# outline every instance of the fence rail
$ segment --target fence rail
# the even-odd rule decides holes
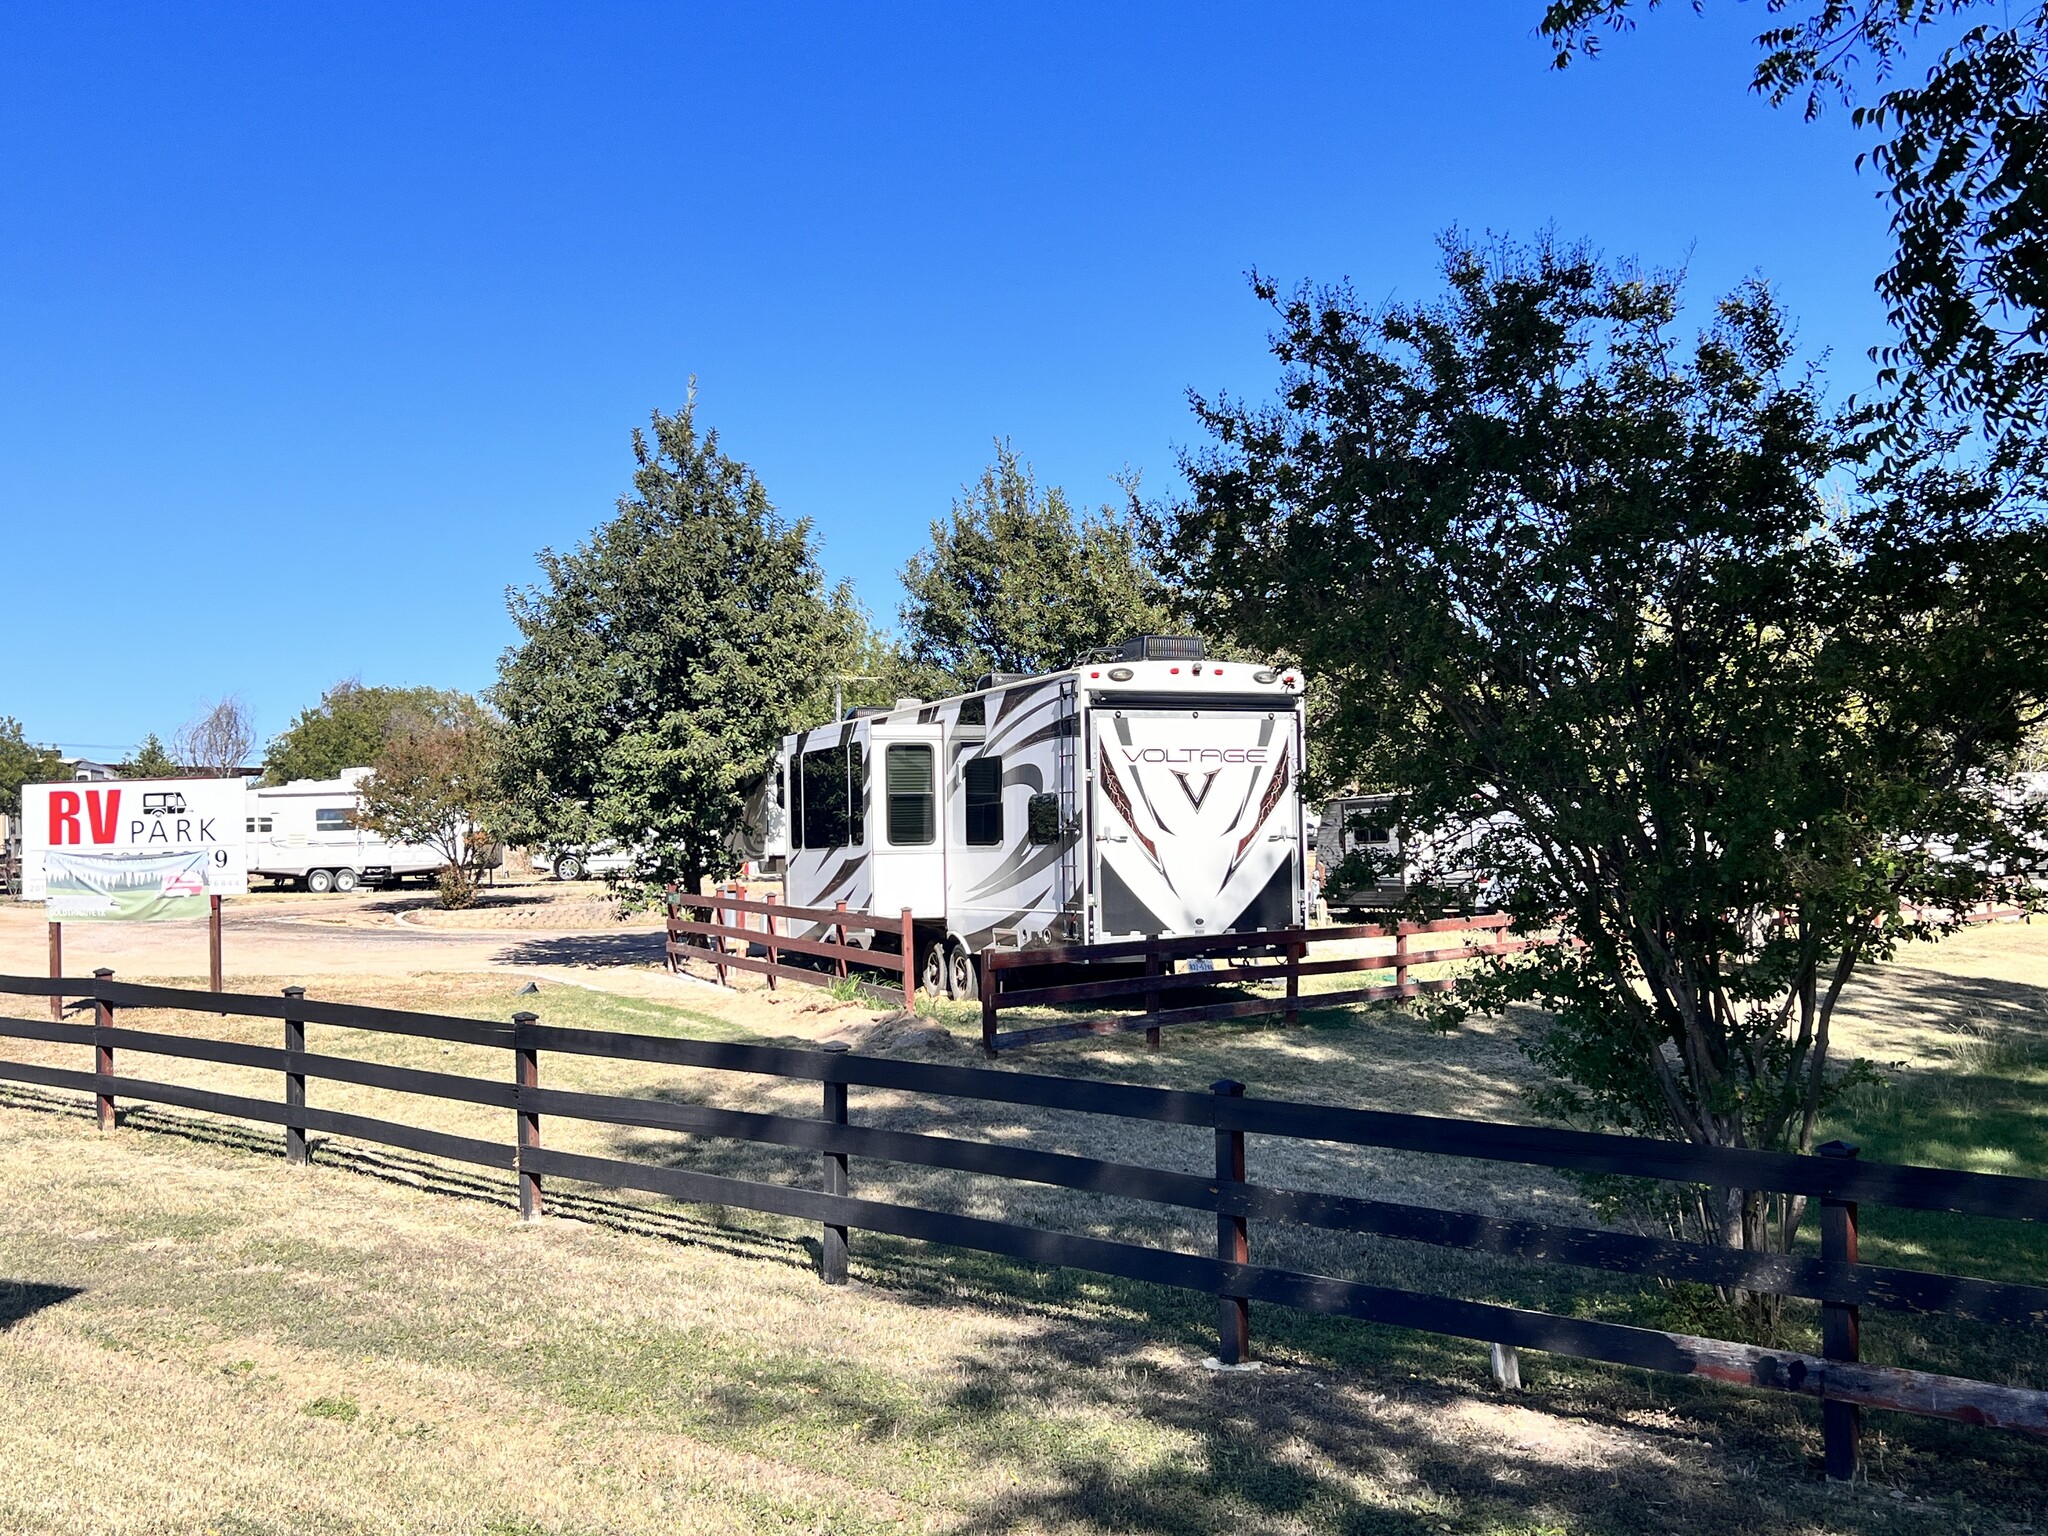
[[[1455,978],[1410,979],[1410,967],[1516,953],[1542,941],[1506,937],[1511,918],[1502,913],[1427,921],[1291,929],[989,951],[979,957],[983,1049],[991,1058],[1004,1050],[1091,1035],[1143,1032],[1149,1044],[1158,1045],[1162,1026],[1283,1014],[1292,1023],[1305,1003],[1299,982],[1306,977],[1392,971],[1392,983],[1307,995],[1306,1005],[1319,1008],[1411,997],[1455,988]],[[1001,1030],[1000,1014],[1003,1009],[1136,1000],[1138,1013]],[[1096,965],[1142,960],[1144,973],[1069,983],[1008,985],[1018,972],[1056,965]],[[1283,984],[1283,995],[1170,1007],[1173,993],[1274,980]],[[1308,960],[1312,945],[1362,941],[1392,941],[1388,952]],[[1434,947],[1413,943],[1419,937],[1467,933],[1492,935],[1477,942]],[[1225,961],[1229,969],[1174,970],[1177,961]]]
[[[680,971],[692,958],[708,961],[716,970],[719,983],[728,985],[731,968],[764,975],[771,991],[782,978],[820,986],[836,980],[853,980],[878,1001],[897,1002],[899,994],[878,989],[855,976],[854,967],[898,973],[901,1002],[906,1011],[915,1011],[917,977],[915,927],[910,908],[891,918],[851,910],[845,901],[826,909],[781,903],[772,897],[748,898],[732,889],[697,897],[671,886],[664,895],[668,906],[666,952],[669,970]],[[832,970],[785,964],[783,954],[805,955],[832,962]],[[789,931],[795,922],[824,932],[823,939]],[[862,946],[849,941],[849,933],[872,933],[877,942]],[[709,912],[706,921],[679,917],[684,910]]]
[[[1639,1138],[1254,1098],[1232,1081],[1204,1093],[801,1049],[551,1026],[524,1012],[504,1024],[319,1001],[292,987],[281,997],[124,985],[105,970],[88,979],[0,978],[0,994],[80,998],[92,1022],[0,1017],[0,1038],[93,1050],[94,1071],[0,1059],[0,1080],[92,1095],[103,1127],[114,1125],[118,1100],[135,1100],[281,1126],[289,1161],[306,1161],[308,1131],[361,1140],[512,1173],[526,1218],[540,1216],[548,1180],[560,1179],[817,1221],[824,1279],[844,1280],[849,1233],[877,1232],[1208,1293],[1219,1303],[1219,1356],[1228,1364],[1247,1358],[1253,1301],[1820,1398],[1830,1476],[1854,1475],[1860,1407],[1905,1411],[2048,1436],[2048,1392],[1859,1362],[1857,1322],[1862,1307],[1960,1318],[2028,1331],[2048,1327],[2048,1288],[1861,1263],[1856,1246],[1858,1202],[2048,1222],[2048,1179],[1861,1162],[1854,1148],[1832,1142],[1818,1157],[1701,1147]],[[1244,1173],[1247,1136],[1279,1137],[1803,1194],[1821,1202],[1821,1255],[1752,1254],[1668,1239],[1257,1184]],[[1265,1223],[1365,1234],[1590,1270],[1734,1286],[1821,1303],[1821,1356],[1361,1283],[1252,1262],[1252,1242]],[[849,1186],[855,1158],[927,1167],[1110,1195],[1217,1215],[1214,1257],[860,1197]],[[977,1140],[850,1123],[849,1090],[858,1088],[1104,1115],[1214,1131],[1215,1177]],[[816,1118],[542,1086],[543,1055],[554,1053],[810,1081],[822,1087]],[[819,1188],[804,1188],[563,1150],[545,1144],[543,1124],[557,1118],[799,1148],[820,1155]],[[368,1062],[306,1050],[309,1023],[507,1049],[513,1070],[496,1080]],[[333,1081],[511,1111],[510,1137],[500,1143],[307,1104],[307,1082]],[[281,1102],[128,1076],[116,1072],[118,1054],[135,1051],[280,1073]],[[279,1020],[282,1047],[213,1040],[116,1022],[124,1012],[161,1009]]]

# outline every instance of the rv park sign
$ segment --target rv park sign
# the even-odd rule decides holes
[[[23,786],[23,900],[47,902],[51,919],[204,917],[210,897],[247,893],[245,850],[246,789],[235,777],[31,785]]]

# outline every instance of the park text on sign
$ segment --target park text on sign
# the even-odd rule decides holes
[[[177,867],[201,872],[206,896],[247,892],[245,841],[247,791],[239,779],[209,778],[31,785],[23,787],[23,898],[35,901],[49,901],[53,855],[68,872],[125,861],[178,857]]]

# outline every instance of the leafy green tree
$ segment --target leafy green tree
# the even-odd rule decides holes
[[[1193,499],[1173,512],[1167,539],[1209,626],[1300,660],[1327,710],[1327,748],[1348,779],[1398,787],[1423,848],[1471,836],[1523,932],[1558,926],[1569,941],[1493,968],[1476,1004],[1537,1003],[1551,1021],[1529,1047],[1560,1084],[1545,1102],[1590,1122],[1718,1146],[1804,1149],[1842,1076],[1829,1025],[1856,966],[1952,924],[1901,920],[1901,901],[1950,908],[1995,896],[2038,903],[2044,809],[2014,794],[2008,768],[2048,690],[2048,531],[1997,484],[1926,460],[1913,475],[1873,484],[1858,473],[1868,446],[1829,412],[1766,287],[1753,283],[1722,301],[1717,322],[1688,346],[1674,332],[1677,285],[1558,247],[1481,249],[1446,241],[1447,296],[1428,304],[1369,309],[1342,287],[1276,294],[1282,385],[1275,406],[1198,402],[1214,443],[1186,463]],[[1747,1190],[1717,1190],[1702,1210],[1721,1241],[1750,1248],[1789,1240],[1800,1211]]]
[[[17,818],[21,813],[21,788],[26,784],[60,781],[65,777],[61,756],[54,747],[33,744],[26,740],[21,723],[13,717],[0,716],[0,814]]]
[[[372,765],[397,728],[412,720],[441,718],[461,695],[428,687],[401,688],[363,685],[359,679],[346,679],[328,688],[317,706],[301,711],[289,727],[271,741],[264,757],[264,782],[273,786],[300,779],[331,779],[346,768]]]
[[[511,613],[523,640],[504,654],[493,700],[507,721],[506,782],[520,838],[556,847],[608,841],[645,851],[636,873],[645,882],[677,878],[692,887],[733,867],[727,839],[740,824],[746,788],[763,772],[782,733],[825,717],[833,675],[865,670],[848,664],[865,626],[848,592],[827,593],[807,522],[782,519],[755,474],[697,426],[694,399],[675,415],[654,414],[651,435],[635,430],[633,491],[619,500],[616,515],[571,553],[541,552],[544,583],[510,596]]]
[[[1081,655],[1141,633],[1161,631],[1169,622],[1168,591],[1130,526],[1107,509],[1078,515],[1061,488],[1042,489],[1007,440],[997,442],[995,461],[955,499],[949,519],[931,524],[931,549],[911,558],[900,575],[908,598],[901,611],[909,662],[960,687],[989,671],[1033,673],[1069,666]]]
[[[130,779],[178,776],[181,771],[179,764],[155,733],[150,733],[132,757],[115,766],[119,778]]]
[[[464,694],[443,695],[432,707],[397,715],[371,766],[376,770],[358,786],[358,824],[394,842],[428,846],[443,856],[440,895],[445,907],[463,907],[474,902],[479,874],[496,863],[499,846],[493,831],[503,812],[500,723],[482,703]]]
[[[2042,428],[2048,417],[2048,76],[2048,4],[1979,0],[1772,0],[1750,87],[1776,104],[1798,98],[1811,120],[1831,95],[1850,105],[1854,123],[1880,136],[1865,158],[1886,179],[1897,256],[1877,282],[1900,341],[1878,352],[1906,404],[1983,421],[2006,461],[2042,474],[2048,454]],[[1550,0],[1541,23],[1559,66],[1598,52],[1602,33],[1632,27],[1634,11],[1655,9],[1660,0]],[[1931,52],[1924,77],[1903,80],[1904,67]],[[1947,46],[1926,48],[1930,35]]]

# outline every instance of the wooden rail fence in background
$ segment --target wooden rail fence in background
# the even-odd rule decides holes
[[[823,1278],[844,1281],[849,1233],[876,1232],[1208,1293],[1220,1303],[1219,1359],[1247,1359],[1254,1302],[1818,1398],[1831,1477],[1855,1474],[1860,1408],[1891,1409],[2048,1436],[2048,1392],[1859,1362],[1861,1307],[1962,1318],[2027,1332],[2048,1326],[2048,1288],[1866,1264],[1856,1254],[1858,1202],[2040,1222],[2048,1219],[2048,1180],[1865,1162],[1839,1142],[1806,1156],[1255,1098],[1233,1081],[1199,1092],[808,1050],[548,1026],[524,1011],[505,1024],[315,1000],[294,986],[278,998],[123,984],[104,970],[87,979],[0,977],[0,994],[86,999],[92,1022],[0,1017],[0,1037],[91,1050],[93,1071],[0,1059],[0,1080],[91,1095],[108,1129],[125,1099],[280,1125],[288,1161],[304,1162],[313,1131],[509,1172],[526,1218],[540,1216],[547,1180],[561,1179],[818,1222]],[[1246,1178],[1246,1139],[1267,1136],[1803,1195],[1821,1204],[1821,1254],[1755,1254],[1664,1238],[1256,1184]],[[1822,1305],[1822,1352],[1816,1355],[1350,1281],[1253,1262],[1258,1230],[1267,1222],[1370,1235],[1526,1260],[1810,1298]],[[1214,1257],[852,1195],[849,1164],[859,1157],[1131,1198],[1218,1217]],[[848,1108],[852,1088],[1100,1115],[1214,1130],[1215,1176],[854,1123]],[[544,1052],[810,1081],[823,1090],[817,1118],[545,1087]],[[820,1154],[819,1188],[810,1189],[549,1148],[542,1127],[552,1117],[805,1149]],[[441,1132],[307,1103],[306,1085],[327,1080],[504,1110],[510,1122],[503,1142]],[[507,1050],[512,1069],[493,1079],[386,1065],[308,1049],[309,1027],[377,1031]],[[275,1071],[282,1094],[276,1101],[118,1074],[124,1051]],[[282,1044],[273,1048],[134,1027],[131,1014],[163,1009],[278,1020]]]
[[[1518,952],[1542,941],[1508,938],[1501,931],[1513,920],[1498,913],[1421,922],[1278,930],[990,951],[979,957],[983,1050],[992,1057],[1005,1049],[1083,1036],[1142,1031],[1155,1046],[1162,1026],[1283,1014],[1292,1023],[1304,1005],[1320,1009],[1455,989],[1456,978],[1410,980],[1410,967]],[[1006,1031],[999,1029],[1001,1009],[1092,1002],[1116,1004],[1135,999],[1140,1011],[1130,1015],[1060,1022]],[[1142,960],[1144,972],[1058,984],[1037,984],[1017,973],[1051,965],[1123,965]],[[1172,1007],[1169,994],[1261,981],[1284,982],[1283,995]],[[1303,977],[1392,970],[1392,983],[1302,996],[1300,982]],[[1308,959],[1312,945],[1362,941],[1392,941],[1387,953]],[[1412,945],[1415,937],[1469,932],[1487,935],[1478,942],[1435,948]],[[1175,970],[1174,965],[1195,960],[1227,963],[1228,969]]]
[[[666,952],[669,969],[676,972],[692,957],[714,965],[720,984],[727,984],[729,967],[764,975],[771,990],[781,978],[820,986],[851,977],[855,966],[899,974],[902,1007],[915,1012],[917,979],[914,923],[910,908],[889,919],[851,910],[844,901],[831,908],[800,907],[778,902],[773,896],[751,899],[731,890],[698,897],[671,887],[664,893],[668,908]],[[901,946],[897,953],[873,943],[864,947],[850,942],[848,933],[866,932]],[[785,954],[829,961],[831,969],[786,963]],[[896,997],[862,981],[863,990],[887,1002]],[[685,910],[708,912],[707,919],[685,919],[678,914]],[[802,935],[791,931],[799,923],[807,930]]]

